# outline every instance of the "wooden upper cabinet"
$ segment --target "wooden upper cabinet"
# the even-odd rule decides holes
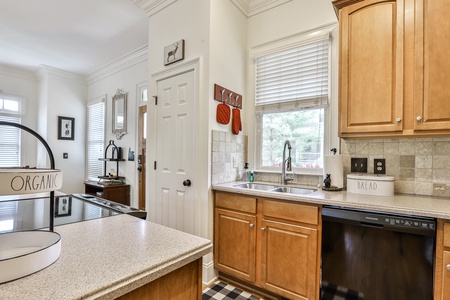
[[[339,87],[341,136],[349,133],[388,132],[403,131],[403,85],[404,7],[403,0],[391,1],[372,0],[361,2],[342,8],[339,15],[340,29],[340,72]]]
[[[446,0],[420,0],[416,1],[415,26],[415,48],[414,93],[414,109],[415,115],[414,130],[450,130],[450,56],[447,51],[450,45],[450,19],[448,13],[450,9],[450,1]]]

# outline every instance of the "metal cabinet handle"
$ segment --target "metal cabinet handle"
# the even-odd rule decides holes
[[[400,117],[396,119],[396,122],[400,123],[401,121],[402,123],[402,117],[401,119]]]
[[[249,226],[250,228],[254,228],[254,224],[250,224]]]
[[[263,232],[267,229],[265,228],[261,228],[261,232],[262,230]]]
[[[191,182],[188,178],[187,180],[183,181],[183,185],[188,187],[191,186]]]
[[[446,269],[450,271],[450,264],[447,264],[446,267]]]
[[[416,119],[419,123],[420,122],[422,121],[422,117],[421,116],[417,116]]]

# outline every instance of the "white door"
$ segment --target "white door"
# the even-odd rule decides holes
[[[194,143],[196,139],[194,127],[195,123],[194,72],[190,71],[157,82],[157,96],[158,102],[156,108],[156,180],[155,186],[156,190],[155,209],[155,222],[179,230],[194,234],[196,233],[196,214],[198,205],[195,184],[196,172],[194,164]]]

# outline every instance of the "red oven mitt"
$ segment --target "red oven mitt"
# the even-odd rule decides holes
[[[232,113],[232,130],[233,134],[238,135],[240,130],[242,130],[242,126],[240,114],[240,110],[237,108],[233,108]]]
[[[216,114],[216,119],[218,123],[223,124],[228,124],[230,120],[230,108],[227,104],[221,103],[219,105],[218,103]]]

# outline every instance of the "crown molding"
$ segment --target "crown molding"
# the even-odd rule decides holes
[[[91,84],[98,81],[110,76],[125,69],[133,66],[137,64],[148,60],[148,45],[145,45],[114,61],[91,73],[86,76],[87,84]]]
[[[244,14],[248,18],[266,11],[278,6],[286,3],[291,1],[293,0],[230,0],[231,2],[235,4],[235,6],[241,10]]]
[[[173,3],[177,1],[178,0],[132,0],[133,4],[139,7],[145,11],[149,17],[153,15],[162,10]]]
[[[34,72],[29,70],[19,68],[11,65],[1,64],[0,65],[0,74],[4,75],[21,79],[33,81],[37,82],[37,79]]]
[[[39,81],[48,76],[53,76],[62,78],[66,78],[74,81],[78,81],[81,85],[82,84],[86,85],[86,78],[85,76],[73,73],[60,69],[46,65],[40,65],[34,74]]]

